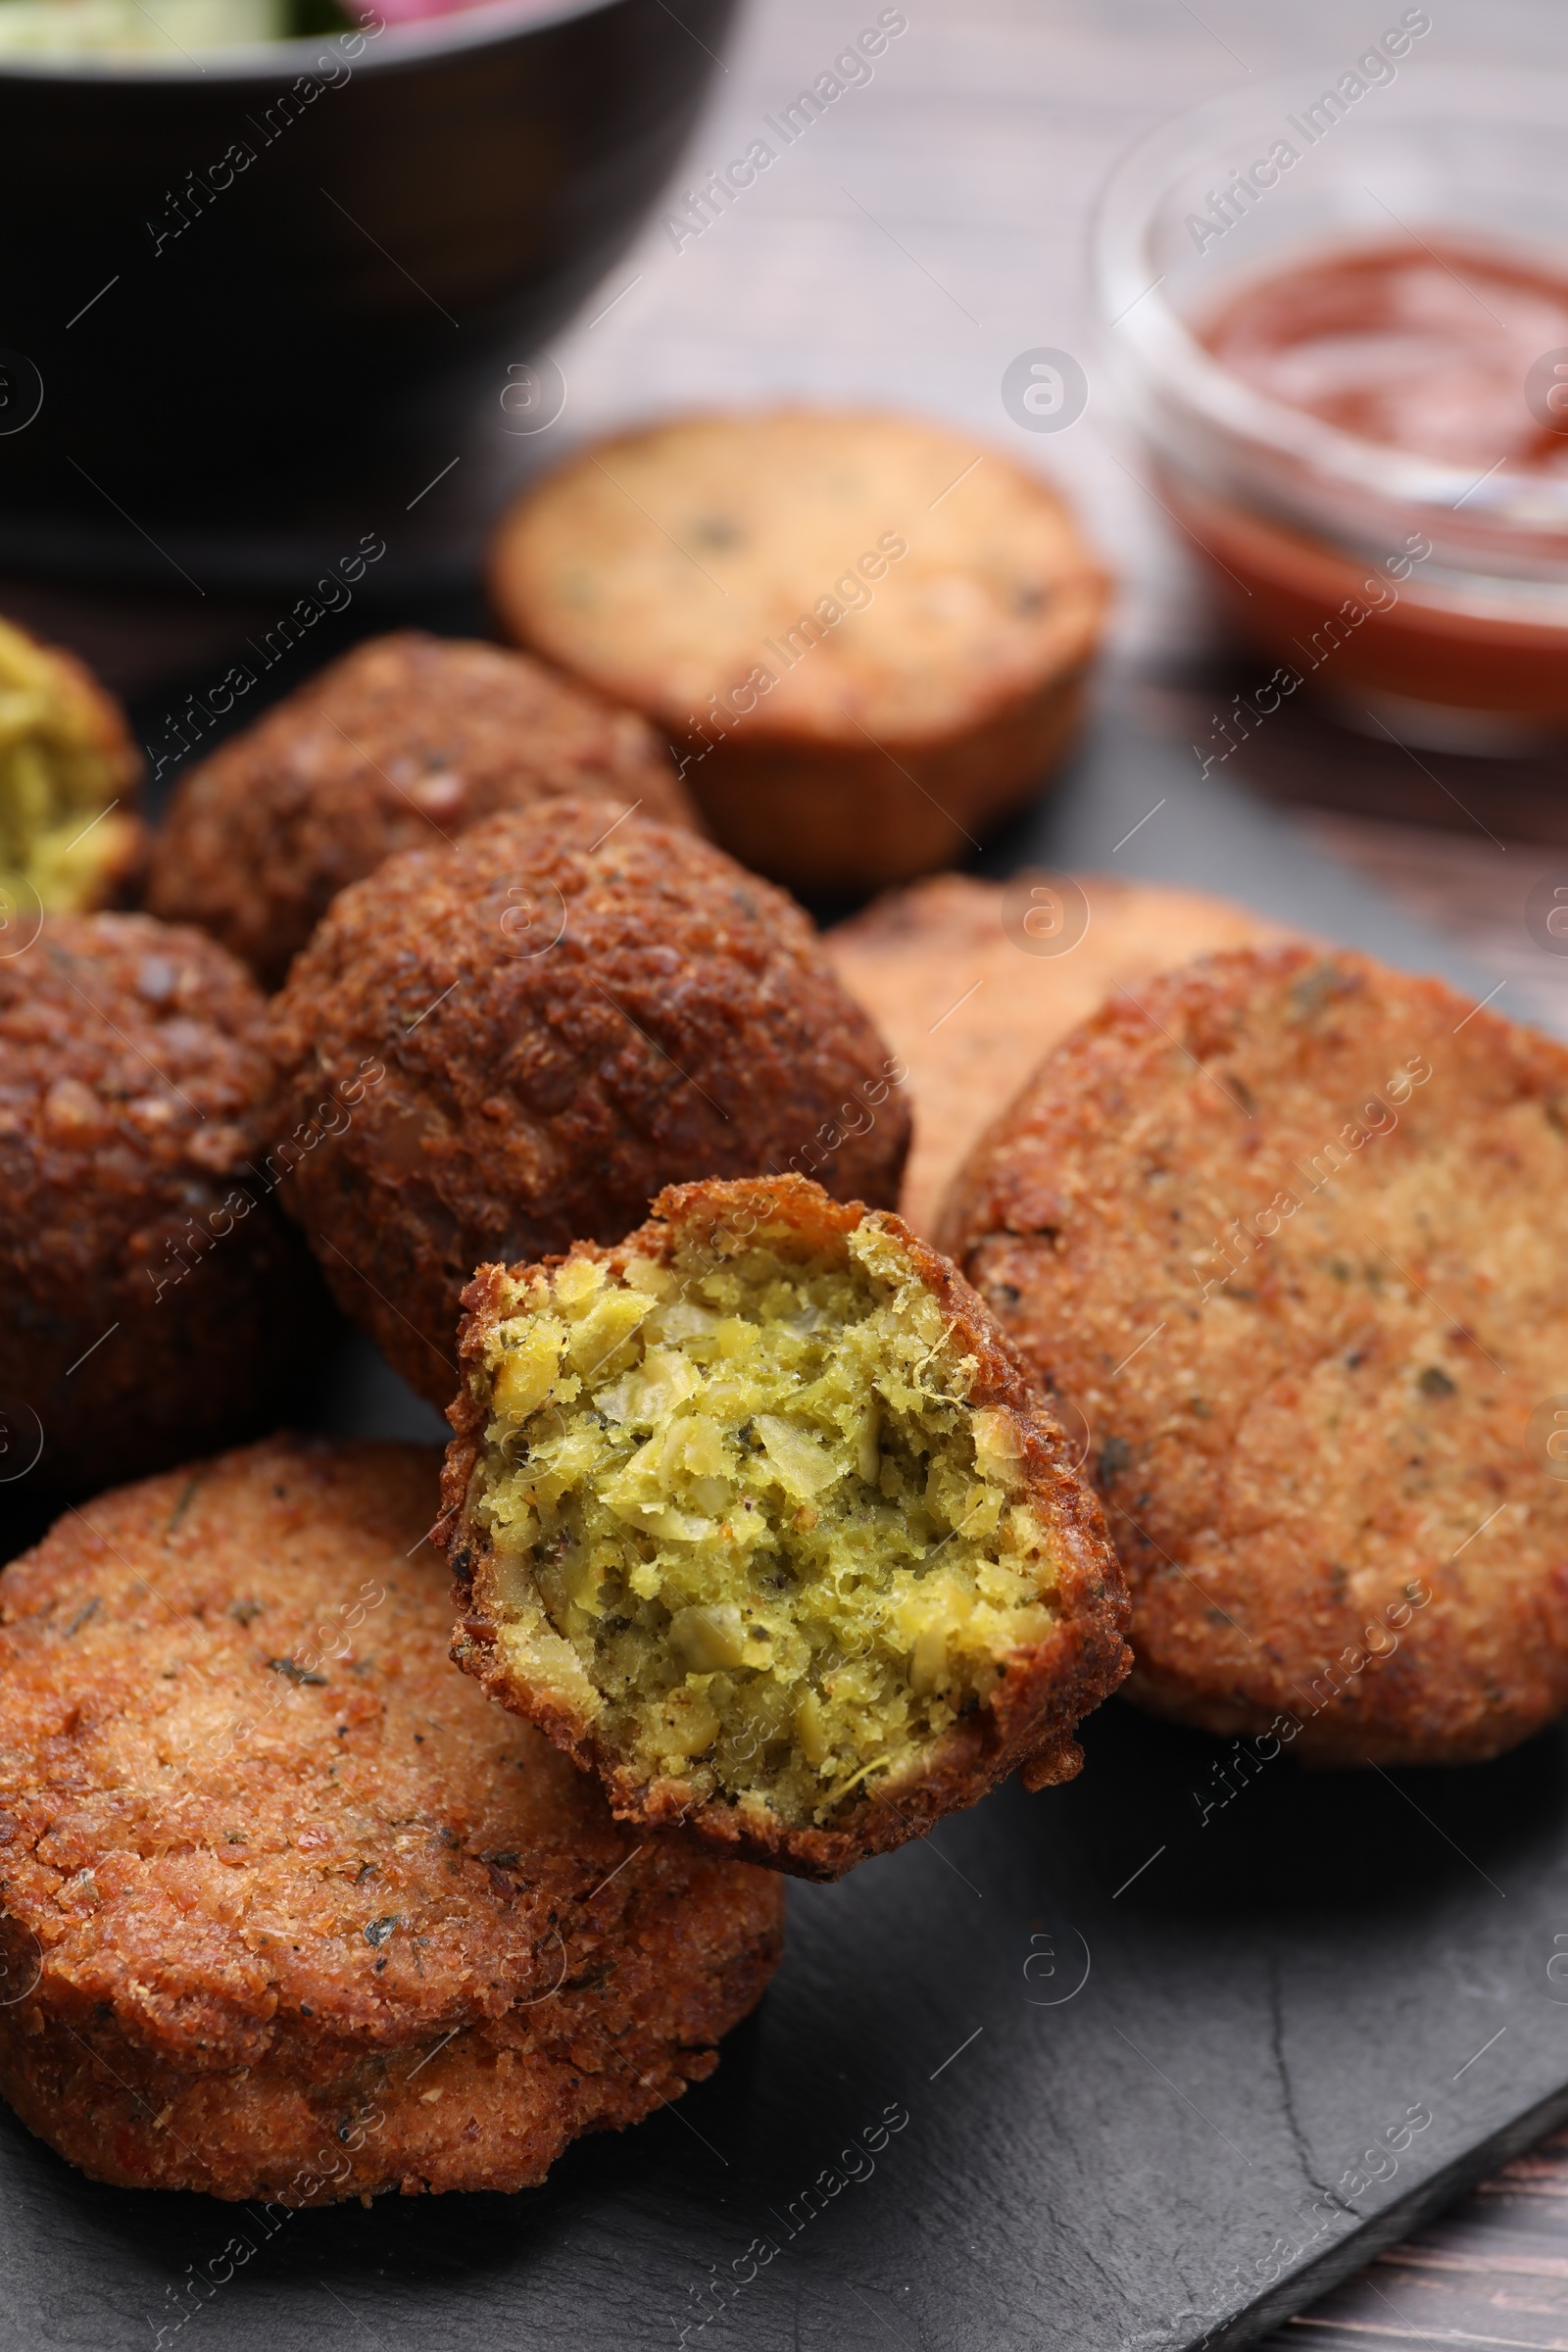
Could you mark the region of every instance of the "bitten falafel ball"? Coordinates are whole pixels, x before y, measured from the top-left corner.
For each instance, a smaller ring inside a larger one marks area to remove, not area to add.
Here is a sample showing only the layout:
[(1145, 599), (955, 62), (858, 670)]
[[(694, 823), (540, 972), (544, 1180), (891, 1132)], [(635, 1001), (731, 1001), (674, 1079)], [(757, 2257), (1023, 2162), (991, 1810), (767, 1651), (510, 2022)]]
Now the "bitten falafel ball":
[(464, 1372), (437, 1530), (458, 1575), (457, 1661), (603, 1781), (618, 1818), (655, 1825), (680, 1821), (716, 1847), (822, 1880), (905, 1841), (1019, 1769), (1033, 1788), (1073, 1776), (1082, 1761), (1072, 1731), (1127, 1673), (1125, 1588), (1096, 1501), (1070, 1470), (1066, 1441), (969, 1285), (897, 1217), (834, 1201), (815, 1184), (788, 1178), (690, 1184), (660, 1195), (651, 1220), (612, 1250), (581, 1244), (543, 1265), (482, 1268), (466, 1295)]
[(946, 1242), (1035, 1373), (1090, 1425), (1092, 1463), (1132, 1592), (1135, 1664), (1127, 1694), (1152, 1710), (1226, 1737), (1267, 1734), (1320, 1765), (1441, 1765), (1497, 1756), (1568, 1707), (1568, 1487), (1554, 1458), (1568, 1385), (1568, 1050), (1455, 994), (1349, 952), (1298, 946), (1219, 955), (1121, 993), (1052, 1053), (960, 1169), (944, 1216)]
[(450, 1666), (447, 1577), (421, 1536), (435, 1507), (438, 1454), (425, 1448), (281, 1438), (96, 1498), (5, 1572), (0, 1639), (0, 2087), (29, 2129), (99, 2180), (296, 2206), (386, 2191), (513, 2190), (536, 2183), (574, 2136), (636, 2122), (714, 2069), (717, 2040), (755, 2005), (780, 1956), (783, 1888), (771, 1875), (616, 1829), (595, 1785)]
[(284, 1204), (302, 1221), (339, 1300), (415, 1387), (443, 1408), (458, 1386), (456, 1338), (464, 1287), (481, 1262), (530, 1260), (582, 1240), (618, 1240), (668, 1181), (805, 1165), (838, 1197), (893, 1205), (909, 1138), (902, 1068), (834, 976), (807, 918), (792, 901), (696, 835), (633, 817), (617, 820), (597, 801), (565, 801), (486, 821), (449, 848), (406, 854), (339, 896), (273, 1004), (272, 1047), (301, 1118), (333, 1075), (374, 1056), (387, 1075), (332, 1149), (302, 1160), (283, 1186)]
[(690, 802), (658, 736), (643, 718), (601, 700), (526, 656), (477, 641), (445, 640), (412, 629), (370, 641), (332, 663), (181, 780), (153, 845), (147, 904), (155, 913), (203, 925), (251, 967), (266, 988), (276, 988), (336, 892), (401, 850), (448, 842), (483, 816), (568, 794), (591, 794), (676, 825), (695, 823)]
[(268, 1424), (302, 1346), (327, 1312), (315, 1268), (268, 1191), (272, 1072), (265, 1048), (265, 1003), (244, 969), (205, 934), (139, 914), (50, 915), (30, 950), (0, 962), (0, 1376), (13, 1472), (24, 1448), (40, 1446), (32, 1484), (67, 1491), (97, 1488)]
[(74, 655), (39, 642), (14, 623), (0, 619), (0, 908), (9, 947), (39, 911), (93, 909), (119, 902), (141, 861), (146, 836), (135, 808), (143, 765), (121, 707)]

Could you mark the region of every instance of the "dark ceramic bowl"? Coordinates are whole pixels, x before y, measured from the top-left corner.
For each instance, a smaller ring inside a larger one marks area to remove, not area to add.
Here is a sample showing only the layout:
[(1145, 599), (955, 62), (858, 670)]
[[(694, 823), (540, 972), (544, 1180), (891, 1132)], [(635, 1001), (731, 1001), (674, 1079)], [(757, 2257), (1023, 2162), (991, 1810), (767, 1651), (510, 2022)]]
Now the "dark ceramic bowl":
[(560, 399), (559, 379), (527, 367), (613, 262), (674, 164), (694, 118), (735, 0), (495, 0), (422, 24), (220, 51), (174, 66), (7, 66), (0, 74), (0, 216), (7, 221), (0, 332), (0, 566), (213, 587), (306, 587), (312, 570), (380, 539), (379, 585), (454, 577), (470, 559), (485, 518), (554, 436), (529, 434)]

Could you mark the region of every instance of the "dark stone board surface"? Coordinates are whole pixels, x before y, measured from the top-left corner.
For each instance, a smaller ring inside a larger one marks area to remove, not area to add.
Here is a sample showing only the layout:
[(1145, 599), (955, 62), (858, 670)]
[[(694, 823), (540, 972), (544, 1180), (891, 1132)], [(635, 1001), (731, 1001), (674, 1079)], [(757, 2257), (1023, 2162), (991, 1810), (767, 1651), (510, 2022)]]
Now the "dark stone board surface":
[[(1568, 1733), (1558, 1729), (1494, 1765), (1454, 1773), (1316, 1774), (1148, 1721), (1114, 1702), (1086, 1727), (1087, 1770), (1071, 1787), (1030, 1798), (1015, 1786), (833, 1888), (793, 1887), (788, 1958), (758, 2015), (728, 2041), (717, 2077), (630, 2134), (580, 2143), (540, 2190), (270, 2217), (200, 2198), (109, 2191), (76, 2176), (0, 2110), (0, 2345), (106, 2351), (201, 2342), (266, 2352), (364, 2343), (391, 2352), (636, 2352), (680, 2344), (927, 2352), (1168, 2352), (1250, 2341), (1568, 2111)], [(1119, 720), (1106, 722), (1070, 785), (994, 852), (992, 867), (1042, 858), (1203, 885), (1475, 988), (1491, 983), (1300, 841), (1284, 822)], [(439, 1426), (356, 1342), (324, 1376), (319, 1426), (436, 1438)]]
[[(731, 2038), (717, 2077), (633, 2133), (578, 2145), (540, 2191), (280, 2215), (95, 2187), (4, 2120), (0, 2124), (0, 2328), (8, 2344), (121, 2352), (193, 2313), (174, 2336), (277, 2352), (368, 2336), (391, 2351), (521, 2345), (597, 2352), (703, 2341), (754, 2347), (1058, 2347), (1085, 2352), (1238, 2343), (1366, 2258), (1482, 2168), (1568, 2114), (1568, 2015), (1546, 1971), (1568, 1924), (1568, 1741), (1555, 1733), (1494, 1766), (1450, 1775), (1305, 1775), (1281, 1756), (1200, 1822), (1224, 1751), (1112, 1704), (1089, 1727), (1087, 1772), (1068, 1789), (1031, 1799), (1015, 1787), (836, 1889), (792, 1888), (788, 1960), (758, 2016)], [(236, 2235), (257, 2248), (227, 2279)], [(189, 2280), (219, 2278), (205, 2304)]]

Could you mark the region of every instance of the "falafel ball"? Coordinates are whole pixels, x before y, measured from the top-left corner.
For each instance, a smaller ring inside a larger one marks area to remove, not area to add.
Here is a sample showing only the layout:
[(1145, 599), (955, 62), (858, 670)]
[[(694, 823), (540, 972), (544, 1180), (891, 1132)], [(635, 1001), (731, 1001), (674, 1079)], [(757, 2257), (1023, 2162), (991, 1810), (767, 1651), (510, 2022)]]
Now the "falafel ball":
[(268, 1425), (304, 1343), (327, 1313), (318, 1275), (267, 1188), (272, 1075), (265, 1045), (265, 1003), (245, 970), (205, 934), (137, 914), (50, 915), (31, 949), (0, 963), (0, 1382), (13, 1476), (25, 1448), (40, 1447), (31, 1484), (69, 1492), (99, 1487)]
[(676, 825), (695, 823), (690, 802), (657, 734), (638, 714), (613, 707), (524, 655), (477, 641), (447, 640), (410, 629), (365, 643), (331, 664), (180, 780), (153, 847), (147, 905), (165, 918), (198, 922), (251, 967), (266, 988), (276, 988), (336, 892), (398, 851), (449, 841), (485, 815), (568, 794), (591, 794)]
[(122, 708), (74, 655), (41, 642), (14, 623), (0, 618), (0, 932), (9, 951), (41, 912), (95, 909), (121, 901), (142, 861), (146, 834), (135, 809), (144, 766)]
[(1568, 1383), (1568, 1049), (1474, 1005), (1438, 980), (1414, 978), (1354, 954), (1300, 946), (1224, 954), (1119, 995), (1057, 1049), (961, 1169), (943, 1221), (947, 1244), (1039, 1377), (1090, 1423), (1092, 1463), (1132, 1592), (1136, 1665), (1126, 1692), (1152, 1710), (1226, 1737), (1270, 1733), (1302, 1759), (1328, 1765), (1463, 1764), (1503, 1753), (1568, 1707), (1568, 1486), (1551, 1450)]
[(302, 1160), (281, 1190), (285, 1204), (303, 1223), (338, 1298), (415, 1388), (444, 1408), (458, 1385), (456, 1338), (464, 1287), (480, 1263), (532, 1260), (581, 1240), (618, 1240), (666, 1182), (805, 1165), (838, 1197), (893, 1205), (909, 1138), (902, 1068), (834, 976), (808, 919), (792, 901), (696, 835), (634, 817), (614, 820), (602, 801), (564, 801), (487, 820), (450, 847), (405, 854), (338, 897), (274, 1003), (270, 1037), (300, 1116), (335, 1075), (373, 1055), (387, 1074), (332, 1150)]
[(897, 1217), (834, 1201), (814, 1183), (788, 1178), (690, 1184), (661, 1194), (651, 1220), (611, 1250), (584, 1244), (543, 1265), (482, 1268), (465, 1296), (464, 1372), (437, 1530), (458, 1577), (457, 1661), (603, 1781), (618, 1818), (656, 1826), (681, 1820), (712, 1846), (820, 1880), (902, 1843), (1019, 1769), (1032, 1788), (1072, 1777), (1082, 1763), (1072, 1731), (1127, 1673), (1125, 1587), (1096, 1500), (1072, 1474), (1063, 1436), (969, 1285)]
[(0, 2087), (28, 2128), (98, 2180), (296, 2206), (389, 2190), (514, 2189), (536, 2183), (574, 2136), (635, 2122), (713, 2070), (716, 2040), (758, 2000), (779, 1956), (783, 1890), (770, 1875), (712, 1860), (677, 1838), (639, 1840), (616, 1829), (598, 1790), (528, 1727), (492, 1705), (449, 1664), (447, 1578), (421, 1536), (435, 1506), (438, 1454), (425, 1448), (281, 1438), (98, 1497), (5, 1573), (0, 1649), (0, 1936), (7, 2002), (0, 2006)]

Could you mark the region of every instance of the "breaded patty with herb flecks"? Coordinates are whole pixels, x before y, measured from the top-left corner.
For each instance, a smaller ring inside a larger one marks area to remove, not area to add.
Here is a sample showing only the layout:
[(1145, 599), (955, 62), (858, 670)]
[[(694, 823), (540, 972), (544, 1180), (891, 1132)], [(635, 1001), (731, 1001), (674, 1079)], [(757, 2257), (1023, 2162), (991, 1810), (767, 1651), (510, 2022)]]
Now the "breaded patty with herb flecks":
[(580, 451), (526, 491), (499, 524), (489, 556), (490, 590), (507, 633), (663, 727), (714, 836), (750, 866), (797, 889), (859, 892), (944, 865), (1037, 791), (1073, 742), (1083, 717), (1086, 679), (1105, 624), (1110, 583), (1061, 495), (1029, 466), (944, 424), (896, 414), (789, 408), (668, 417)]
[(1217, 956), (1113, 1001), (1058, 1048), (959, 1171), (944, 1219), (943, 1238), (1035, 1371), (1090, 1423), (1092, 1463), (1134, 1596), (1132, 1696), (1157, 1711), (1225, 1735), (1274, 1733), (1306, 1759), (1342, 1765), (1470, 1762), (1505, 1751), (1568, 1707), (1568, 1494), (1546, 1446), (1568, 1418), (1568, 1049), (1472, 1004), (1438, 980), (1413, 978), (1358, 955), (1298, 947)]
[(528, 1716), (605, 1784), (619, 1818), (655, 1824), (681, 1819), (711, 1844), (821, 1880), (904, 1841), (1019, 1769), (1034, 1788), (1077, 1772), (1076, 1725), (1126, 1673), (1125, 1592), (1098, 1507), (1068, 1467), (1064, 1440), (968, 1285), (896, 1217), (838, 1202), (801, 1177), (692, 1184), (660, 1195), (651, 1220), (612, 1250), (582, 1245), (544, 1265), (483, 1268), (466, 1295), (465, 1390), (455, 1406), (440, 1523), (463, 1608), (454, 1653), (496, 1698)]
[(153, 846), (147, 904), (159, 915), (202, 924), (275, 989), (336, 892), (398, 851), (450, 841), (483, 816), (568, 794), (590, 794), (611, 804), (606, 817), (632, 807), (674, 825), (696, 822), (690, 802), (655, 730), (635, 712), (612, 706), (520, 653), (476, 641), (446, 640), (410, 629), (369, 641), (342, 657), (181, 778)]
[(514, 2189), (535, 2183), (574, 2136), (638, 2121), (713, 2069), (716, 2040), (756, 2003), (780, 1954), (780, 1883), (672, 1838), (636, 1838), (614, 1826), (599, 1791), (528, 1726), (493, 1706), (450, 1665), (447, 1578), (427, 1544), (440, 1457), (425, 1448), (281, 1438), (96, 1498), (0, 1579), (0, 2088), (29, 2128), (98, 2180), (294, 2205), (397, 2190)]
[(909, 1135), (902, 1068), (835, 977), (804, 911), (699, 836), (578, 798), (489, 819), (447, 848), (404, 854), (338, 897), (274, 1004), (271, 1037), (294, 1118), (307, 1118), (334, 1074), (374, 1055), (386, 1075), (332, 1147), (303, 1160), (280, 1189), (284, 1205), (302, 1222), (338, 1299), (413, 1385), (443, 1409), (457, 1388), (456, 1338), (463, 1289), (480, 1263), (533, 1258), (582, 1240), (618, 1241), (666, 1182), (809, 1164), (837, 1196), (893, 1205)]

